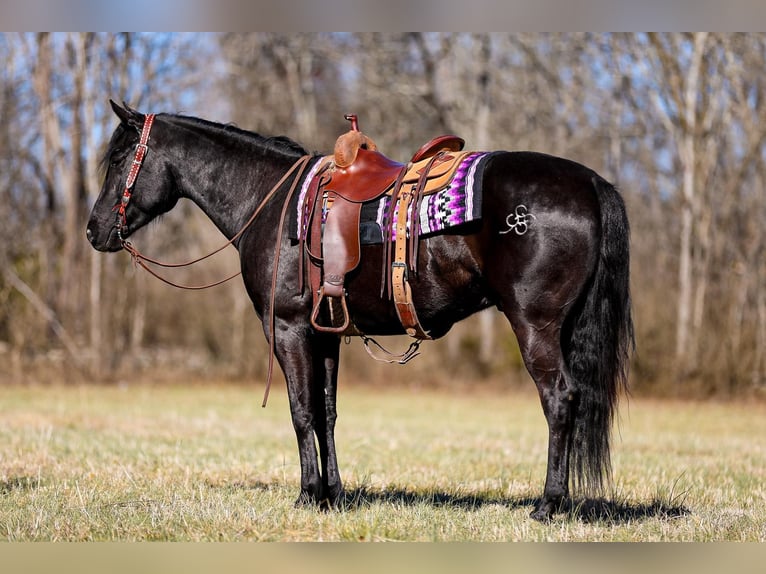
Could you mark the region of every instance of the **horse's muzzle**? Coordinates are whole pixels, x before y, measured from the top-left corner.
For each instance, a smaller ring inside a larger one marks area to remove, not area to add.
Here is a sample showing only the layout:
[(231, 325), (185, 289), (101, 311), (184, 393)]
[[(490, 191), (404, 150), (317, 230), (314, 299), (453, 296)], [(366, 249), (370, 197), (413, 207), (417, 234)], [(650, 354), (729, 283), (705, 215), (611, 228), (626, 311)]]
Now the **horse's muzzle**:
[(104, 240), (99, 239), (99, 234), (93, 230), (89, 225), (86, 229), (86, 237), (92, 247), (98, 251), (107, 252), (113, 252), (121, 250), (122, 246), (121, 242), (112, 229)]

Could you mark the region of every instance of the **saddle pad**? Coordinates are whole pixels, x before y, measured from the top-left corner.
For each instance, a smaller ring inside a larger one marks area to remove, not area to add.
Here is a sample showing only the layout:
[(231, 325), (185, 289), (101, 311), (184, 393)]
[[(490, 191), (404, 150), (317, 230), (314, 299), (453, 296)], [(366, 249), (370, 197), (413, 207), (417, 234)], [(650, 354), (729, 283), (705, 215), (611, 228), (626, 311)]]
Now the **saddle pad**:
[[(481, 186), (483, 171), (488, 159), (494, 154), (490, 152), (470, 152), (462, 161), (449, 185), (439, 192), (423, 197), (419, 214), (420, 220), (420, 235), (425, 236), (437, 233), (481, 218)], [(366, 203), (362, 207), (360, 240), (362, 244), (378, 244), (383, 242), (382, 230), (387, 223), (393, 227), (395, 226), (397, 207), (392, 222), (385, 222), (391, 199), (388, 195)], [(291, 208), (293, 215), (290, 219), (288, 232), (291, 239), (298, 240), (303, 203), (311, 180), (321, 162), (317, 162), (308, 173), (302, 185), (301, 191)], [(390, 236), (395, 237), (395, 229)]]

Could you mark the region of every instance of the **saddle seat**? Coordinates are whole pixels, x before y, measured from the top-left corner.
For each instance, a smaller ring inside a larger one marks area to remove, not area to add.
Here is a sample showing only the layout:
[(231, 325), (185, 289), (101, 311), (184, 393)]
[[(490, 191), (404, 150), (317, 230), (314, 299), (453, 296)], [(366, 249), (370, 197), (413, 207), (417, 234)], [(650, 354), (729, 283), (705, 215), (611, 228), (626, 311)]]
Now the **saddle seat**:
[(360, 148), (357, 152), (354, 162), (347, 167), (341, 167), (335, 164), (335, 169), (331, 170), (329, 182), (325, 186), (325, 191), (334, 192), (348, 201), (359, 203), (367, 202), (383, 194), (395, 181), (406, 165), (397, 162), (376, 151)]
[[(417, 161), (410, 161), (407, 165), (397, 162), (376, 151), (365, 149), (358, 149), (354, 162), (346, 168), (340, 167), (336, 164), (329, 174), (329, 180), (325, 185), (325, 191), (334, 193), (346, 200), (355, 203), (365, 203), (393, 191), (394, 185), (401, 176), (401, 184), (415, 184), (425, 175), (425, 184), (421, 193), (428, 194), (442, 188), (451, 178), (460, 160), (465, 154), (448, 152), (461, 151), (464, 141), (456, 136), (442, 136), (431, 141), (416, 154)], [(442, 151), (447, 152), (434, 160), (433, 156)], [(434, 148), (443, 144), (449, 147)]]

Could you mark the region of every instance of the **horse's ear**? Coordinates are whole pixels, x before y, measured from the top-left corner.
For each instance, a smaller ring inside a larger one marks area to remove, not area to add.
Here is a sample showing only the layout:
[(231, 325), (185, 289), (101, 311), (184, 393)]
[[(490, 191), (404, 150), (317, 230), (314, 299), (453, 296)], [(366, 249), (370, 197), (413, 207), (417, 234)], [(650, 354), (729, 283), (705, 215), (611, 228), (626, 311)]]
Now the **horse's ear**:
[(110, 99), (109, 102), (114, 112), (120, 119), (123, 124), (130, 126), (138, 130), (140, 130), (144, 122), (144, 115), (137, 111), (131, 108), (124, 102), (122, 106)]

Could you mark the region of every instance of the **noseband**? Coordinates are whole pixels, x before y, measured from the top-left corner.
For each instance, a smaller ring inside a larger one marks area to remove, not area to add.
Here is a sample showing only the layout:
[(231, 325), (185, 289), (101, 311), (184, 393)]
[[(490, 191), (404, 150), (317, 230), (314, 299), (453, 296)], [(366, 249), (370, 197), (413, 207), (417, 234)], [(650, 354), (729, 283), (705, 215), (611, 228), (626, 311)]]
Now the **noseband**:
[(148, 141), (155, 114), (146, 114), (139, 142), (136, 147), (135, 153), (130, 170), (128, 175), (120, 202), (112, 208), (116, 213), (116, 228), (118, 237), (123, 244), (125, 241), (122, 236), (122, 229), (127, 226), (126, 210), (132, 194), (132, 190), (144, 159), (148, 151)]

